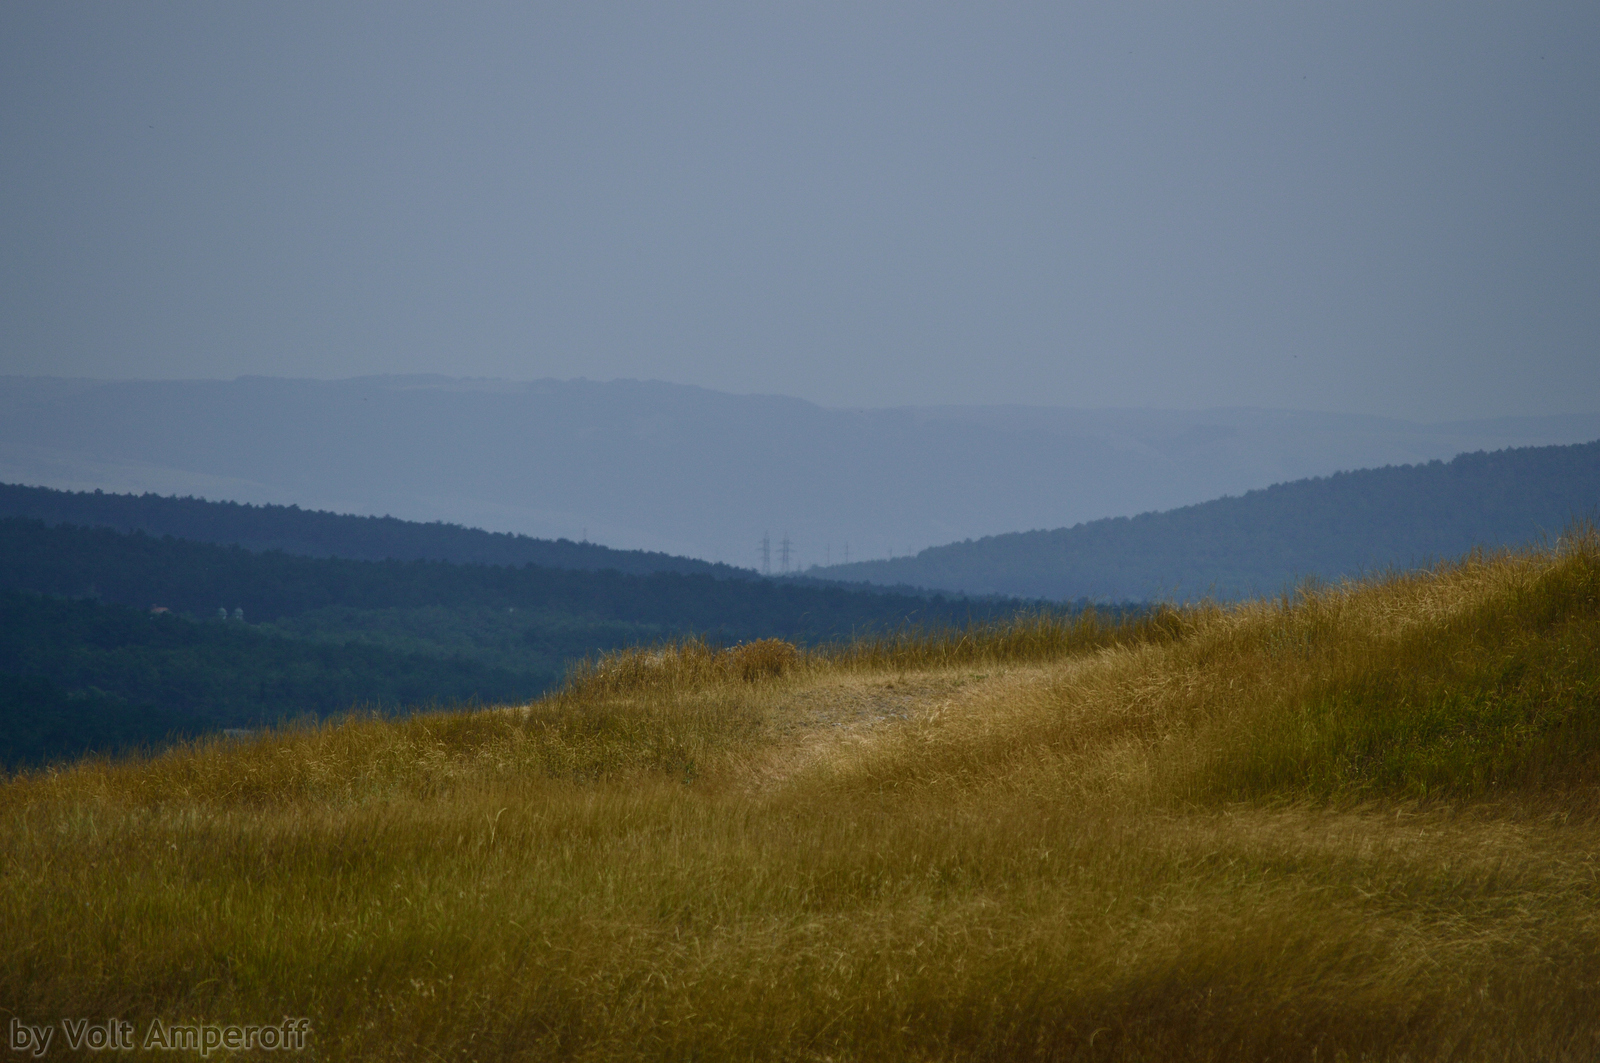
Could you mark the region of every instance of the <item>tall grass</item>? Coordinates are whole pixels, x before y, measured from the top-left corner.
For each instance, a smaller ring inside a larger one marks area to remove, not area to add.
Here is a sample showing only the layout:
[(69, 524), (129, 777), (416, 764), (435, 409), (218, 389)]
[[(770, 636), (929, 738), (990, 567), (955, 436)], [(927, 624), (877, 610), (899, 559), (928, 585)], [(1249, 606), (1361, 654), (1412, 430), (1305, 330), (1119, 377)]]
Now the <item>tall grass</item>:
[(1169, 606), (1140, 611), (1123, 609), (1103, 614), (1092, 607), (1074, 613), (1038, 611), (961, 628), (926, 628), (911, 626), (888, 632), (876, 632), (849, 641), (804, 648), (779, 639), (764, 639), (721, 649), (694, 637), (650, 647), (625, 649), (575, 664), (559, 697), (570, 702), (586, 702), (620, 695), (697, 690), (731, 682), (749, 683), (786, 675), (893, 670), (904, 671), (1005, 664), (1042, 663), (1099, 648), (1169, 641), (1185, 631), (1185, 615)]
[[(1475, 556), (1423, 576), (1398, 577), (1379, 587), (1352, 587), (1315, 594), (1259, 612), (1237, 641), (1237, 651), (1262, 677), (1276, 677), (1277, 690), (1252, 714), (1242, 714), (1225, 730), (1200, 783), (1223, 796), (1258, 799), (1267, 795), (1354, 799), (1388, 794), (1424, 798), (1536, 793), (1553, 787), (1575, 796), (1600, 784), (1600, 553), (1593, 530), (1567, 538), (1556, 554)], [(1402, 597), (1430, 606), (1424, 623), (1388, 613)]]
[[(1113, 619), (1036, 617), (972, 632), (912, 633), (812, 651), (770, 642), (719, 650), (694, 642), (592, 661), (561, 693), (530, 706), (400, 721), (357, 720), (245, 742), (204, 744), (134, 763), (92, 762), (0, 786), (0, 1023), (103, 1015), (222, 1022), (310, 1016), (319, 1057), (374, 1059), (1195, 1059), (1589, 1060), (1600, 1041), (1600, 817), (1594, 816), (1600, 552), (1591, 533), (1546, 551), (1488, 556), (1363, 584), (1307, 588), (1278, 600)], [(790, 723), (832, 704), (852, 709), (797, 731)]]

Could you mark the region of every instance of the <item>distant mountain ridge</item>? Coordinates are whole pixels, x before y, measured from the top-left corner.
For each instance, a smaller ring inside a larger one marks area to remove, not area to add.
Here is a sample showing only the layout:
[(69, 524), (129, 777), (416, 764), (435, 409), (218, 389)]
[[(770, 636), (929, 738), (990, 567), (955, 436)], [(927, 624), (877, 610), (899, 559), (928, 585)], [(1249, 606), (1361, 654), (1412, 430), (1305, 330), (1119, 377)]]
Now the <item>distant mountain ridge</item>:
[(82, 491), (191, 496), (448, 523), (758, 567), (763, 537), (776, 549), (788, 538), (790, 570), (848, 560), (898, 556), (953, 541), (1179, 507), (1343, 469), (1417, 463), (1478, 450), (1579, 443), (1600, 437), (1600, 413), (1423, 424), (1376, 416), (1260, 409), (1159, 410), (984, 406), (834, 409), (786, 396), (731, 394), (659, 381), (481, 380), (399, 376), (330, 380), (278, 379), (106, 381), (0, 377), (0, 481)]
[(912, 557), (821, 568), (814, 574), (833, 579), (909, 584), (949, 591), (1063, 599), (1129, 600), (1227, 598), (1274, 593), (1304, 576), (1332, 579), (1459, 556), (1477, 546), (1513, 545), (1557, 536), (1572, 519), (1593, 519), (1600, 504), (1600, 441), (1576, 445), (1520, 448), (1462, 454), (1450, 461), (1367, 469), (1296, 481), (1168, 511), (1094, 521), (1063, 528), (1005, 534), (925, 549)]
[(437, 522), (424, 523), (385, 517), (349, 515), (270, 504), (265, 505), (162, 496), (59, 491), (47, 488), (0, 483), (0, 517), (26, 517), (53, 524), (71, 524), (241, 547), (254, 551), (277, 550), (296, 555), (364, 560), (424, 560), (511, 566), (534, 564), (542, 567), (591, 571), (610, 569), (636, 575), (664, 572), (707, 574), (723, 578), (756, 577), (755, 571), (657, 552), (618, 550), (591, 543), (540, 539)]

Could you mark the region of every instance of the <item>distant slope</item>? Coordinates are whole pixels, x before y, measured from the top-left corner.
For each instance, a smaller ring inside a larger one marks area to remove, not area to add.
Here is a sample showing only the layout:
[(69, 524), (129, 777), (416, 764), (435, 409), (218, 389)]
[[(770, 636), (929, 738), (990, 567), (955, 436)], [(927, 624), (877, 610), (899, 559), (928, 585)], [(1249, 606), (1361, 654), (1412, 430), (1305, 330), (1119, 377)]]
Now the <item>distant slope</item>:
[(1195, 598), (1210, 594), (1226, 598), (1274, 592), (1299, 577), (1339, 578), (1391, 566), (1409, 566), (1462, 554), (1474, 547), (1521, 543), (1558, 534), (1571, 519), (1592, 516), (1600, 504), (1600, 441), (1583, 444), (1462, 454), (1451, 461), (1363, 470), (1298, 481), (1166, 512), (1096, 521), (1065, 528), (1000, 535), (927, 549), (905, 559), (836, 566), (815, 571), (828, 578), (909, 584), (981, 594), (994, 593), (1063, 599), (1083, 597), (1111, 599)]
[(55, 524), (107, 527), (123, 532), (140, 531), (153, 535), (317, 557), (338, 557), (362, 560), (433, 560), (473, 564), (508, 565), (536, 564), (545, 567), (584, 570), (612, 569), (633, 575), (657, 572), (704, 573), (719, 576), (754, 576), (754, 571), (656, 552), (613, 549), (593, 544), (491, 532), (439, 522), (425, 523), (385, 517), (347, 515), (280, 505), (256, 505), (162, 496), (63, 491), (0, 483), (0, 517), (27, 517)]
[(909, 623), (946, 624), (1010, 615), (1025, 603), (1001, 600), (969, 601), (763, 580), (720, 580), (704, 574), (656, 573), (641, 575), (522, 566), (459, 565), (435, 561), (368, 561), (304, 557), (95, 528), (55, 525), (23, 518), (0, 518), (0, 588), (63, 596), (86, 597), (142, 608), (158, 606), (200, 617), (240, 607), (249, 622), (278, 621), (315, 611), (342, 608), (366, 611), (432, 609), (524, 613), (552, 625), (614, 621), (649, 626), (654, 636), (699, 633), (732, 640), (778, 636), (808, 642)]

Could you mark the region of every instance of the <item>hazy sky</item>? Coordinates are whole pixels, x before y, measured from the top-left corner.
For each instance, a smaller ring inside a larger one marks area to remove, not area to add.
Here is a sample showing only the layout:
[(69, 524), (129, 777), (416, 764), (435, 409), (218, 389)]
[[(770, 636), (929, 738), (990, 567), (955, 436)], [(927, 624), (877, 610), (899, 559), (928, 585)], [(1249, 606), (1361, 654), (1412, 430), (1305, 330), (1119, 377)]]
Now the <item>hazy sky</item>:
[(1152, 406), (1264, 405), (1439, 418), (1600, 410), (1600, 3), (998, 5), (989, 3), (83, 4), (9, 2), (0, 8), (0, 372), (130, 377), (339, 376), (418, 371), (501, 377), (657, 378), (733, 391), (788, 393), (836, 406), (984, 402)]

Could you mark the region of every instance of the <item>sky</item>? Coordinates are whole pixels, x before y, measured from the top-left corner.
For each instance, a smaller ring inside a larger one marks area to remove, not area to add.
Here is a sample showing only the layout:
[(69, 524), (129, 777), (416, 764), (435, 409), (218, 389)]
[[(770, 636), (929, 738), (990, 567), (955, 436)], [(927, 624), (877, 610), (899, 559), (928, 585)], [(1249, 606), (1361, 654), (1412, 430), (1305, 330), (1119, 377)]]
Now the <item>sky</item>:
[(90, 4), (9, 2), (0, 7), (0, 373), (128, 378), (340, 377), (419, 372), (501, 378), (657, 379), (739, 393), (786, 394), (837, 407), (995, 403), (1104, 407), (1264, 406), (1435, 420), (1600, 410), (1600, 6), (1585, 3), (993, 4), (986, 3)]

